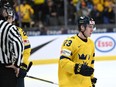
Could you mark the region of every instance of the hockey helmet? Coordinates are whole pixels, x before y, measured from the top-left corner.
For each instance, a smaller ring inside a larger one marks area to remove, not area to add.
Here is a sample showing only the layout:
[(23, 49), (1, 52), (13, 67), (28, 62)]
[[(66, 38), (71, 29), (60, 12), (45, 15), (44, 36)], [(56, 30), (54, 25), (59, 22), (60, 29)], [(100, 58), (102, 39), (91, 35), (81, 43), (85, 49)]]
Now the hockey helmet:
[(86, 16), (82, 16), (80, 17), (79, 17), (77, 22), (79, 30), (80, 28), (80, 27), (82, 24), (85, 28), (88, 24), (94, 25), (95, 28), (95, 21), (91, 18)]
[(14, 19), (14, 11), (10, 4), (9, 3), (9, 2), (2, 3), (1, 1), (0, 8), (0, 15), (3, 20), (7, 20), (8, 16), (12, 16)]

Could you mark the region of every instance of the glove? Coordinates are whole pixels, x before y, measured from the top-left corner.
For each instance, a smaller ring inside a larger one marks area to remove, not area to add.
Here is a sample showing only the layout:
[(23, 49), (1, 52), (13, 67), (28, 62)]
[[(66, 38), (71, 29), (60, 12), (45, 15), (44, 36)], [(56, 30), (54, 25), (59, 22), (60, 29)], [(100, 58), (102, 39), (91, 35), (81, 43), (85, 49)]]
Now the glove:
[(95, 87), (95, 84), (92, 84), (92, 87)]
[(19, 73), (18, 77), (20, 78), (24, 78), (26, 76), (27, 72), (27, 65), (23, 63), (22, 63), (20, 67)]
[(92, 87), (95, 87), (96, 81), (97, 83), (97, 77), (96, 79), (95, 77), (91, 79), (92, 85)]
[(93, 74), (94, 70), (92, 67), (88, 66), (85, 64), (75, 64), (75, 74), (80, 74), (84, 76), (91, 76)]

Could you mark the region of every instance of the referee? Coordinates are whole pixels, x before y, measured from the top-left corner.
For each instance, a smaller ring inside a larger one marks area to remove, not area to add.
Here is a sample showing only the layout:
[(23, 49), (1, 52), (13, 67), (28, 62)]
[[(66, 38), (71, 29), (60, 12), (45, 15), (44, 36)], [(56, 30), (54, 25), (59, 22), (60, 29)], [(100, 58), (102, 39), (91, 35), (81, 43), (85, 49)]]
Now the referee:
[(22, 39), (16, 27), (16, 26), (11, 24), (6, 21), (9, 17), (8, 18), (8, 14), (13, 14), (12, 12), (4, 8), (3, 5), (6, 4), (1, 1), (3, 0), (0, 0), (0, 87), (16, 87), (18, 74), (19, 72), (19, 68), (21, 61), (21, 59), (23, 51), (23, 46)]

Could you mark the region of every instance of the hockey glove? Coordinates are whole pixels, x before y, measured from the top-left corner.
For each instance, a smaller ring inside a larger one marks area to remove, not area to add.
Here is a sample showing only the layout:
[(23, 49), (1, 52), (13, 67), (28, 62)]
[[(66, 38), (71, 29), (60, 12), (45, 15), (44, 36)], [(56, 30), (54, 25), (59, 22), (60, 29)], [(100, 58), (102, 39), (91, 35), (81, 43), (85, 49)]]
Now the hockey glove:
[(27, 65), (23, 63), (22, 63), (20, 67), (19, 73), (18, 77), (20, 78), (24, 78), (26, 76), (27, 72)]
[(88, 66), (85, 64), (75, 64), (75, 74), (80, 74), (84, 76), (91, 76), (93, 74), (94, 70), (92, 67)]
[(96, 81), (97, 83), (97, 77), (96, 79), (95, 77), (91, 79), (92, 85), (92, 87), (95, 87)]

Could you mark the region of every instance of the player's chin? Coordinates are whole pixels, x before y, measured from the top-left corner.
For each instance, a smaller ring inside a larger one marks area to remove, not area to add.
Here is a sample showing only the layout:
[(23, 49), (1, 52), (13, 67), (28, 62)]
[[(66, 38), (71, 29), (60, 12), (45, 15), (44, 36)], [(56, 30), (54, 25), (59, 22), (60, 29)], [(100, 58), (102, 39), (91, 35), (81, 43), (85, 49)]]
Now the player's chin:
[(90, 34), (87, 36), (90, 37), (92, 35)]
[(88, 35), (88, 37), (92, 36), (90, 35), (92, 34)]

